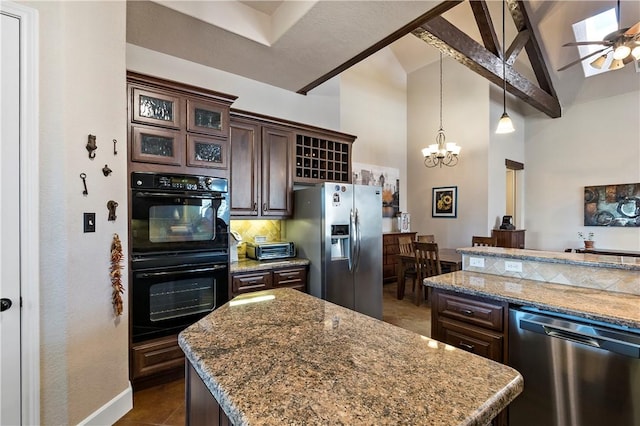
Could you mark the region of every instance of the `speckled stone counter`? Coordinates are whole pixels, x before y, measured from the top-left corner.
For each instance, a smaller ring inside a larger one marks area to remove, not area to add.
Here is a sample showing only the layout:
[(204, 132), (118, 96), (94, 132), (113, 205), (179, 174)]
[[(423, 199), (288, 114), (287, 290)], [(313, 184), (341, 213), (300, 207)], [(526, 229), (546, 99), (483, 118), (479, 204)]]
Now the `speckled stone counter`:
[[(248, 294), (236, 298), (180, 333), (179, 343), (189, 361), (231, 421), (238, 425), (320, 424), (325, 425), (398, 425), (485, 425), (512, 401), (523, 389), (523, 380), (519, 373), (511, 368), (294, 290), (279, 289)], [(262, 301), (250, 303), (257, 296), (265, 296)]]
[(635, 328), (640, 328), (640, 296), (637, 295), (562, 284), (558, 284), (468, 271), (459, 271), (452, 273), (426, 278), (424, 284), (431, 287), (454, 291), (465, 294), (488, 297), (513, 304), (536, 307), (554, 312), (558, 312)]
[(243, 258), (236, 262), (230, 262), (230, 273), (265, 270), (269, 270), (277, 268), (281, 268), (291, 266), (304, 266), (310, 263), (308, 259), (298, 258), (292, 258), (260, 261), (246, 258)]
[(464, 255), (478, 255), (511, 259), (515, 259), (525, 261), (534, 261), (559, 264), (567, 264), (585, 266), (592, 266), (602, 268), (610, 268), (634, 271), (640, 271), (640, 257), (603, 255), (580, 253), (556, 252), (520, 249), (493, 247), (470, 247), (468, 248), (459, 248), (456, 250)]

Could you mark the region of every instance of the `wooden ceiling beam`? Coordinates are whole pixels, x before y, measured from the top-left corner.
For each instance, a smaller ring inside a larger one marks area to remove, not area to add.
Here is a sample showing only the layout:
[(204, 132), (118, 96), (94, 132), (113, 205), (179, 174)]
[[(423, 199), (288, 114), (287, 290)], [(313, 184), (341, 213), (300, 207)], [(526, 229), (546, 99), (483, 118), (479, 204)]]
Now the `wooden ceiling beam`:
[(485, 48), (496, 56), (501, 56), (501, 51), (500, 46), (487, 5), (485, 0), (480, 0), (478, 1), (470, 1), (470, 5), (472, 10)]
[(406, 35), (421, 24), (436, 16), (439, 16), (455, 6), (463, 2), (465, 0), (446, 0), (397, 30), (380, 41), (346, 62), (297, 91), (297, 93), (305, 95), (311, 90), (330, 79), (363, 60), (369, 56)]
[(530, 31), (525, 29), (519, 32), (514, 40), (507, 50), (505, 55), (506, 57), (506, 61), (509, 65), (513, 65), (517, 57), (525, 46), (529, 41), (530, 35)]
[(518, 31), (521, 32), (525, 30), (529, 30), (529, 39), (525, 46), (526, 51), (535, 76), (541, 89), (548, 93), (552, 96), (557, 99), (557, 95), (553, 86), (551, 78), (549, 73), (538, 41), (533, 27), (528, 16), (525, 6), (524, 1), (520, 0), (507, 0), (507, 4), (511, 15)]
[[(424, 23), (411, 33), (439, 49), (443, 53), (452, 57), (462, 64), (500, 87), (503, 85), (502, 74), (502, 59), (491, 52), (439, 15)], [(519, 73), (509, 64), (505, 64), (507, 91), (537, 109), (554, 118), (561, 117), (561, 108), (557, 97), (547, 92), (530, 81)]]

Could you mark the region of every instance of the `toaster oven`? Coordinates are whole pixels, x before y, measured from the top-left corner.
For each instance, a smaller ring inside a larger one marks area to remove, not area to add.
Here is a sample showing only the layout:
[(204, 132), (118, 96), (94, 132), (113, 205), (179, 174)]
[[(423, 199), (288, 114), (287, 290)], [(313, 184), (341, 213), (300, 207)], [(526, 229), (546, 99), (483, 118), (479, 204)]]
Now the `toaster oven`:
[(257, 260), (261, 260), (278, 259), (296, 257), (295, 243), (291, 242), (246, 242), (246, 253), (247, 257)]

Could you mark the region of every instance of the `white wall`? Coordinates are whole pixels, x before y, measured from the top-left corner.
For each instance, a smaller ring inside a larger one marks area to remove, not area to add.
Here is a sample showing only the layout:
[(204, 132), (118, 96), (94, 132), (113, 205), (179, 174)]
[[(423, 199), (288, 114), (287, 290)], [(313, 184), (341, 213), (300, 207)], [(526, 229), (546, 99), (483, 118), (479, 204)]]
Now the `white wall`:
[[(502, 222), (502, 218), (506, 213), (506, 204), (507, 200), (506, 189), (506, 172), (505, 159), (525, 163), (525, 168), (523, 172), (519, 172), (518, 178), (524, 179), (527, 169), (524, 152), (524, 140), (526, 123), (524, 118), (517, 108), (517, 102), (513, 96), (507, 95), (507, 112), (511, 118), (515, 128), (515, 132), (507, 134), (496, 134), (495, 130), (498, 122), (504, 110), (503, 105), (503, 92), (496, 85), (490, 85), (490, 113), (488, 133), (490, 143), (489, 148), (488, 179), (487, 195), (488, 203), (487, 232), (481, 235), (491, 235), (491, 229), (498, 228)], [(518, 224), (524, 216), (524, 211), (518, 211)], [(528, 246), (525, 235), (525, 245)], [(522, 200), (516, 200), (517, 204)], [(524, 197), (524, 193), (519, 194)]]
[[(434, 234), (440, 247), (469, 247), (472, 235), (488, 235), (489, 229), (488, 196), (490, 127), (491, 111), (489, 101), (489, 82), (453, 60), (445, 57), (443, 64), (443, 127), (448, 141), (458, 143), (462, 148), (458, 165), (454, 167), (425, 168), (420, 150), (428, 145), (434, 143), (439, 126), (439, 63), (435, 62), (408, 75), (408, 133), (407, 156), (408, 184), (408, 211), (411, 215), (411, 229), (421, 234)], [(431, 213), (432, 187), (458, 186), (458, 218), (432, 218)]]
[[(637, 85), (626, 93), (593, 101), (577, 103), (564, 108), (562, 117), (552, 120), (540, 114), (527, 118), (525, 147), (526, 167), (526, 238), (528, 247), (551, 250), (580, 247), (581, 243), (577, 238), (577, 231), (595, 231), (595, 247), (625, 250), (640, 250), (640, 228), (604, 227), (584, 227), (584, 186), (631, 183), (640, 183), (640, 78), (636, 77)], [(632, 68), (614, 72), (633, 72)]]
[[(125, 39), (125, 2), (39, 2), (26, 4), (39, 10), (40, 28), (40, 207), (41, 395), (41, 420), (43, 424), (78, 424), (120, 395), (131, 405), (131, 396), (128, 378), (128, 312), (116, 319), (111, 302), (110, 249), (113, 233), (119, 234), (127, 256), (127, 225)], [(96, 233), (83, 233), (83, 212), (96, 212)], [(85, 147), (89, 133), (97, 136), (98, 149), (94, 160), (89, 159)], [(108, 222), (106, 204), (111, 198), (120, 204), (116, 222)], [(87, 173), (88, 196), (83, 196), (80, 173)], [(102, 418), (106, 422), (115, 420), (123, 414), (122, 410)], [(119, 140), (119, 155), (114, 157), (112, 139)], [(114, 172), (105, 178), (101, 170), (106, 163)], [(127, 277), (126, 261), (122, 276)]]
[(400, 169), (400, 211), (407, 211), (406, 141), (407, 137), (406, 127), (407, 111), (406, 74), (389, 48), (385, 48), (340, 74), (340, 110), (342, 131), (358, 136), (353, 146), (352, 161)]

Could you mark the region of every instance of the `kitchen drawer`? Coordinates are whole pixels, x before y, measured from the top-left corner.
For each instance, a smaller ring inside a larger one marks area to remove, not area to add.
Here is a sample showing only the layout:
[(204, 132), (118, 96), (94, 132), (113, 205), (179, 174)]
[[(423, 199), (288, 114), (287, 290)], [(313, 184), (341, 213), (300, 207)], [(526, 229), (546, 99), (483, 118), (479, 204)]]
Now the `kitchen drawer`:
[(306, 268), (292, 268), (290, 269), (285, 269), (277, 270), (273, 271), (273, 287), (289, 287), (297, 289), (302, 291), (306, 291)]
[(439, 292), (435, 308), (439, 316), (448, 317), (462, 322), (497, 331), (503, 331), (504, 327), (504, 317), (506, 310), (506, 303), (497, 302), (466, 295), (461, 295)]
[(503, 362), (503, 352), (504, 338), (502, 334), (483, 329), (446, 318), (440, 318), (436, 326), (438, 339), (447, 344), (498, 362)]
[(267, 272), (259, 272), (243, 274), (234, 274), (232, 277), (232, 292), (235, 294), (264, 290), (272, 287), (272, 273), (268, 271)]
[(184, 369), (184, 354), (178, 345), (177, 339), (177, 335), (173, 335), (140, 343), (134, 343), (131, 348), (132, 358), (132, 378), (135, 379), (160, 373), (168, 370), (177, 369)]

